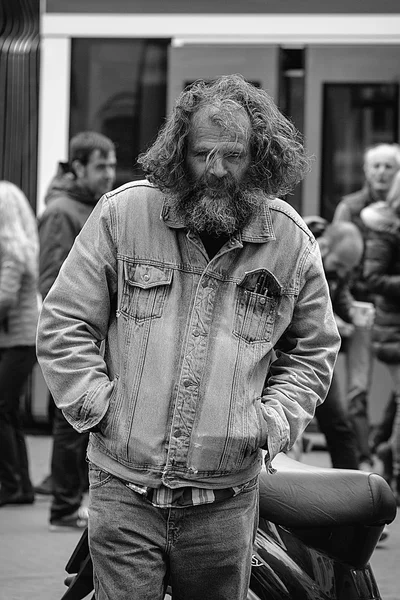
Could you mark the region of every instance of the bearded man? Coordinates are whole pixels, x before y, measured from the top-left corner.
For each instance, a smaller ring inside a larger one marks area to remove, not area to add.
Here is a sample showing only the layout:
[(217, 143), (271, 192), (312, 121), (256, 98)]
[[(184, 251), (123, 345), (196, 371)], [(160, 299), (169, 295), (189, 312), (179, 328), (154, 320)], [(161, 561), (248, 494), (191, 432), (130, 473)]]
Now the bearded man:
[(304, 175), (310, 165), (297, 132), (264, 91), (256, 88), (236, 74), (209, 83), (198, 82), (182, 93), (153, 146), (139, 160), (148, 179), (131, 183), (103, 196), (86, 224), (44, 303), (40, 319), (37, 351), (47, 384), (69, 422), (80, 432), (90, 431), (88, 455), (90, 472), (89, 541), (93, 564), (96, 600), (161, 600), (169, 581), (175, 600), (201, 600), (206, 592), (208, 600), (246, 599), (249, 582), (253, 539), (258, 520), (258, 477), (264, 458), (268, 472), (277, 453), (288, 450), (302, 433), (329, 389), (339, 341), (318, 245), (298, 214), (276, 195), (287, 193)]

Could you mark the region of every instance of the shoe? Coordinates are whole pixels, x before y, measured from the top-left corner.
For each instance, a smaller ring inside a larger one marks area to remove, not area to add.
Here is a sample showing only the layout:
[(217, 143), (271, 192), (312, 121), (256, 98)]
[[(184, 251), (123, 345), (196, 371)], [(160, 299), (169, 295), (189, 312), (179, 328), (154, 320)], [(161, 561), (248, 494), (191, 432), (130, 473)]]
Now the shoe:
[(86, 528), (88, 524), (88, 511), (87, 507), (80, 507), (79, 509), (70, 515), (66, 515), (58, 519), (52, 520), (49, 525), (49, 531), (54, 532), (63, 531), (82, 530)]
[(24, 493), (19, 491), (10, 494), (3, 491), (4, 492), (0, 492), (0, 506), (11, 505), (32, 505), (35, 500), (34, 494), (28, 493)]
[(42, 480), (43, 481), (33, 488), (36, 494), (45, 495), (53, 495), (53, 486), (52, 479), (51, 475), (48, 475)]

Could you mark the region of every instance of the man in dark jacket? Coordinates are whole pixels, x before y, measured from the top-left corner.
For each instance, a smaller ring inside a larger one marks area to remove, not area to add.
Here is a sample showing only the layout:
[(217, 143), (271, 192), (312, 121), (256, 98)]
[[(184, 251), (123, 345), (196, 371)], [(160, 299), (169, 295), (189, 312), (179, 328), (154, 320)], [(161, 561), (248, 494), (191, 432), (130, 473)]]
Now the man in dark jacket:
[[(371, 385), (372, 366), (371, 329), (364, 327), (356, 326), (352, 335), (348, 340), (346, 348), (347, 376), (347, 402), (350, 416), (357, 438), (360, 468), (364, 470), (370, 470), (373, 464), (369, 442), (368, 394)], [(360, 217), (361, 210), (373, 202), (380, 200), (385, 200), (395, 174), (400, 169), (400, 146), (396, 144), (379, 144), (366, 150), (364, 156), (365, 186), (360, 190), (344, 197), (337, 207), (332, 222), (349, 221), (355, 223), (366, 239), (366, 228)], [(352, 295), (356, 301), (367, 302), (373, 301), (366, 285), (363, 275), (363, 259), (351, 288)]]
[[(44, 299), (52, 286), (75, 240), (100, 197), (112, 189), (115, 179), (116, 162), (115, 147), (111, 140), (99, 133), (88, 131), (79, 133), (71, 139), (69, 150), (69, 163), (59, 163), (58, 172), (50, 184), (45, 200), (46, 208), (39, 220), (40, 251), (39, 272), (39, 290)], [(87, 468), (85, 458), (88, 434), (80, 434), (68, 423), (59, 409), (54, 407), (53, 436), (53, 445), (51, 465), (51, 473), (36, 489), (37, 493), (53, 493), (53, 498), (50, 511), (50, 530), (58, 530), (85, 527), (87, 523), (85, 511), (81, 509), (83, 492), (87, 486)]]

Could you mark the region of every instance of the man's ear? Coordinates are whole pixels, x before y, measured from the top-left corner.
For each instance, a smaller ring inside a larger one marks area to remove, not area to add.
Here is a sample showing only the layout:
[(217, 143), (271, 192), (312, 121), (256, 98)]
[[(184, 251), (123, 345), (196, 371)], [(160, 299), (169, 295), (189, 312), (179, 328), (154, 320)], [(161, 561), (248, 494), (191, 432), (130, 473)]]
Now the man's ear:
[(73, 171), (78, 179), (82, 179), (84, 177), (85, 171), (85, 166), (77, 159), (72, 162), (71, 166)]

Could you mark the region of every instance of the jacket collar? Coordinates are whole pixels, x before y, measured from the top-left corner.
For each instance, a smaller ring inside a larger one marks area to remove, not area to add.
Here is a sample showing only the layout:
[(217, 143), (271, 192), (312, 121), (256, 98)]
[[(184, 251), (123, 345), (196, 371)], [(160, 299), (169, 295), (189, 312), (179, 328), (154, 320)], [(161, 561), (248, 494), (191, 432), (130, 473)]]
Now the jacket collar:
[(75, 175), (70, 171), (68, 163), (59, 162), (58, 165), (57, 173), (50, 183), (45, 198), (45, 203), (48, 204), (54, 199), (59, 197), (68, 198), (90, 206), (95, 206), (98, 200), (89, 189), (77, 182)]
[[(265, 199), (261, 207), (259, 214), (251, 219), (249, 223), (244, 227), (237, 237), (242, 241), (256, 243), (264, 243), (270, 240), (276, 239), (273, 227), (271, 212), (269, 206), (269, 199), (266, 195)], [(168, 196), (165, 196), (160, 217), (168, 227), (177, 229), (179, 228), (184, 229), (185, 225), (182, 218), (168, 200)]]

